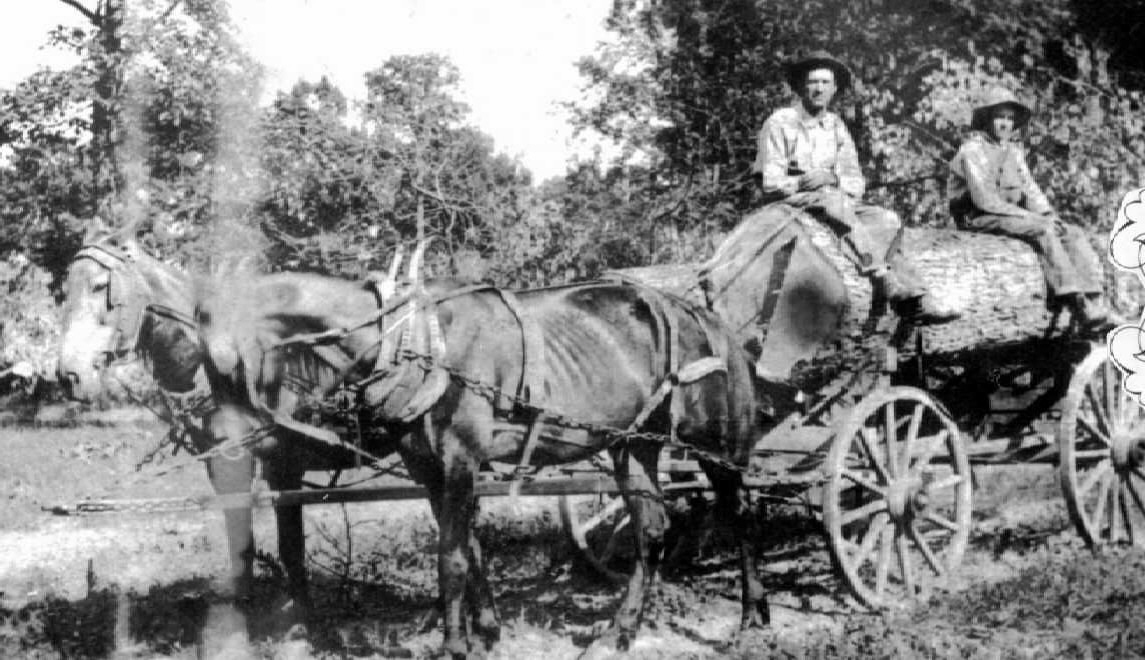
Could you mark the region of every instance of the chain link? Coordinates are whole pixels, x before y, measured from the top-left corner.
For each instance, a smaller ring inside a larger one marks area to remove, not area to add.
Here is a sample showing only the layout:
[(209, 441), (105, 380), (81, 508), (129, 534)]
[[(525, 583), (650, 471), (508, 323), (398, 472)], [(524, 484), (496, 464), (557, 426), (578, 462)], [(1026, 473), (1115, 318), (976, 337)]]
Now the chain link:
[[(400, 358), (417, 363), (419, 367), (427, 371), (436, 368), (446, 371), (454, 381), (492, 402), (510, 401), (519, 408), (535, 415), (542, 415), (546, 423), (570, 430), (579, 430), (603, 436), (608, 439), (608, 447), (620, 442), (646, 442), (664, 447), (685, 449), (700, 459), (742, 476), (749, 474), (748, 467), (739, 465), (723, 456), (667, 434), (636, 430), (628, 430), (608, 425), (576, 420), (564, 414), (547, 409), (517, 395), (505, 392), (502, 388), (472, 377), (457, 368), (438, 363), (432, 356), (403, 348), (399, 353)], [(594, 465), (609, 472), (594, 454)]]

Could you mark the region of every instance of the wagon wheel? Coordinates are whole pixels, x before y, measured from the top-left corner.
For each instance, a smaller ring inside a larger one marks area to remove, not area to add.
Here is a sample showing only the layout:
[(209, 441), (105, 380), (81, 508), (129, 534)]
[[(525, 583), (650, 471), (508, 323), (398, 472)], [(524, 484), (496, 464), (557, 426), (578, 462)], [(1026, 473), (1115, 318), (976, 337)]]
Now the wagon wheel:
[(824, 520), (835, 562), (856, 597), (867, 606), (880, 607), (912, 601), (957, 567), (966, 545), (971, 523), (971, 484), (969, 463), (960, 431), (948, 414), (926, 392), (910, 387), (894, 387), (878, 390), (862, 400), (840, 426), (829, 453), (823, 498)]
[[(562, 523), (570, 539), (586, 562), (602, 576), (618, 584), (625, 584), (630, 576), (635, 558), (635, 544), (629, 515), (623, 498), (616, 492), (582, 496), (572, 495), (560, 496), (559, 507)], [(660, 485), (664, 490), (666, 504), (694, 492), (710, 489), (706, 477), (692, 468), (671, 468), (673, 458), (670, 451), (666, 450), (661, 457)], [(681, 561), (693, 548), (687, 547), (682, 538), (677, 538), (675, 543), (669, 542), (664, 551), (665, 561)]]
[(1138, 546), (1145, 544), (1145, 411), (1124, 387), (1120, 371), (1112, 362), (1104, 345), (1096, 345), (1075, 370), (1064, 403), (1059, 427), (1060, 475), (1069, 512), (1081, 536), (1091, 547), (1106, 543), (1128, 542)]
[(559, 510), (564, 528), (585, 561), (602, 576), (617, 584), (625, 584), (631, 572), (635, 546), (630, 518), (623, 498), (618, 494), (602, 494), (591, 496), (562, 496), (559, 501)]

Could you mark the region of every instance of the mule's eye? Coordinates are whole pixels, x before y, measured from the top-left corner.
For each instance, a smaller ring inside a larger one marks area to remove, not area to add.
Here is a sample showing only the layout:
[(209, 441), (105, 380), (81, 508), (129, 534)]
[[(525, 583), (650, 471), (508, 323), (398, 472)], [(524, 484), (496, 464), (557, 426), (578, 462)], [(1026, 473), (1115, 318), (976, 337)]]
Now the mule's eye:
[(104, 281), (94, 282), (92, 286), (92, 291), (97, 293), (106, 290), (108, 287), (108, 282)]

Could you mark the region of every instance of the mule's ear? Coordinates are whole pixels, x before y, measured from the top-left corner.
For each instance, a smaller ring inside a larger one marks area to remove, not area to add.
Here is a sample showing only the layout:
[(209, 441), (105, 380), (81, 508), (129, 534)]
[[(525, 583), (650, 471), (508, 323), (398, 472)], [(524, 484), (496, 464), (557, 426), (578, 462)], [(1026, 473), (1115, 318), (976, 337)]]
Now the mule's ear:
[(410, 281), (419, 283), (422, 281), (421, 274), (421, 270), (424, 253), (429, 244), (432, 239), (428, 238), (418, 243), (411, 258), (407, 277)]
[(392, 282), (396, 282), (396, 278), (400, 267), (400, 264), (404, 256), (404, 244), (398, 243), (394, 256), (387, 273), (387, 279)]

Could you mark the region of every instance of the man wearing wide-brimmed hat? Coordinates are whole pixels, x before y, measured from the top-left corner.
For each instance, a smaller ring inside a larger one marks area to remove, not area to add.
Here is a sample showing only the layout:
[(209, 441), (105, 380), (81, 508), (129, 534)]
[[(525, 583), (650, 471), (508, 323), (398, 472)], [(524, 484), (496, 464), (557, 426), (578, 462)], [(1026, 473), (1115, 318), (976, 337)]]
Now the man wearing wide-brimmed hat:
[(973, 110), (971, 132), (952, 161), (949, 191), (951, 212), (960, 228), (1015, 237), (1030, 243), (1038, 252), (1045, 276), (1049, 298), (1068, 307), (1084, 327), (1093, 330), (1106, 330), (1111, 324), (1110, 314), (1102, 301), (1102, 267), (1083, 230), (1079, 227), (1062, 222), (1029, 171), (1024, 152), (1014, 139), (1030, 119), (1031, 111), (1009, 90), (998, 88), (989, 91), (984, 102)]
[(852, 249), (852, 256), (860, 271), (882, 287), (887, 297), (900, 313), (925, 323), (945, 322), (956, 318), (957, 313), (943, 308), (928, 294), (921, 281), (906, 264), (899, 251), (902, 223), (894, 212), (861, 202), (865, 184), (853, 141), (845, 124), (828, 106), (836, 94), (850, 89), (852, 76), (847, 66), (826, 52), (818, 51), (788, 64), (786, 71), (789, 85), (800, 97), (793, 105), (776, 110), (765, 122), (758, 136), (758, 152), (753, 171), (760, 175), (766, 203), (781, 202), (810, 212), (838, 233)]

